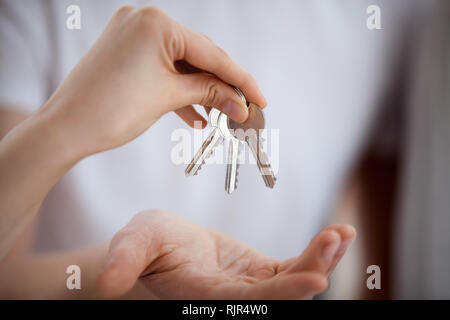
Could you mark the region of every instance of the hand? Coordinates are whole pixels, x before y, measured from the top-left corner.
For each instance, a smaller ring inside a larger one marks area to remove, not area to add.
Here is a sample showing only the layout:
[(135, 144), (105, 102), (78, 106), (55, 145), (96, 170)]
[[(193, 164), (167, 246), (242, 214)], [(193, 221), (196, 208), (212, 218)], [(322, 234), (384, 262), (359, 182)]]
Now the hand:
[(104, 297), (118, 297), (124, 294), (134, 286), (138, 278), (151, 293), (162, 299), (308, 299), (327, 288), (328, 283), (327, 278), (343, 255), (355, 236), (355, 230), (349, 225), (333, 225), (326, 228), (318, 234), (300, 256), (281, 261), (270, 258), (243, 243), (218, 232), (195, 225), (180, 217), (167, 212), (151, 211), (141, 213), (134, 217), (129, 224), (115, 235), (111, 242), (106, 265), (97, 280), (97, 288)]
[(140, 135), (164, 114), (170, 111), (176, 111), (188, 124), (193, 125), (194, 121), (203, 121), (203, 126), (207, 123), (200, 114), (193, 108), (192, 104), (216, 107), (237, 121), (244, 121), (247, 116), (247, 109), (233, 89), (228, 84), (239, 87), (249, 100), (263, 107), (267, 104), (252, 76), (241, 68), (221, 49), (208, 38), (179, 24), (156, 7), (147, 7), (139, 9), (131, 7), (123, 7), (116, 12), (103, 33), (93, 46), (53, 95), (40, 112), (45, 114), (59, 125), (68, 145), (81, 150), (83, 156), (119, 146)]

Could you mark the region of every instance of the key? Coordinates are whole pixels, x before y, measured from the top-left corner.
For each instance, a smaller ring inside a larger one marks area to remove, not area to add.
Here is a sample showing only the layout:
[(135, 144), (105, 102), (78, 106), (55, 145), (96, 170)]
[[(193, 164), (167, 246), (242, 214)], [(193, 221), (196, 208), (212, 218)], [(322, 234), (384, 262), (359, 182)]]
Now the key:
[(232, 135), (228, 128), (228, 117), (222, 113), (219, 118), (219, 128), (224, 139), (228, 143), (227, 154), (227, 164), (225, 180), (225, 189), (229, 195), (237, 188), (237, 180), (239, 164), (238, 165), (238, 160), (241, 142)]
[(204, 162), (211, 154), (214, 148), (220, 143), (222, 139), (222, 135), (218, 127), (218, 123), (219, 117), (221, 113), (218, 109), (212, 108), (209, 114), (209, 123), (211, 128), (211, 132), (205, 140), (202, 145), (186, 168), (185, 171), (186, 176), (192, 176), (197, 174)]
[(265, 128), (265, 121), (263, 112), (259, 107), (251, 103), (247, 103), (243, 94), (238, 88), (233, 87), (238, 94), (249, 109), (249, 115), (247, 120), (243, 123), (238, 123), (229, 118), (218, 110), (213, 108), (209, 115), (209, 123), (211, 128), (211, 132), (185, 170), (186, 176), (192, 176), (197, 174), (205, 160), (209, 157), (215, 147), (223, 140), (228, 144), (227, 153), (227, 165), (225, 185), (226, 190), (230, 195), (237, 187), (237, 180), (239, 164), (238, 163), (239, 152), (241, 148), (241, 142), (246, 142), (256, 160), (258, 168), (267, 187), (273, 188), (275, 183), (276, 179), (267, 156), (262, 147), (259, 131)]
[[(228, 145), (227, 150), (227, 164), (225, 180), (225, 189), (229, 195), (237, 188), (237, 181), (238, 171), (239, 167), (238, 160), (240, 149), (240, 141), (233, 136), (229, 130), (228, 125), (228, 117), (222, 113), (219, 119), (219, 128), (225, 140)], [(241, 90), (233, 86), (234, 89), (240, 97), (242, 101), (246, 104), (246, 99)]]
[(259, 107), (252, 103), (248, 103), (248, 113), (249, 111), (248, 119), (243, 123), (238, 123), (229, 118), (227, 119), (228, 127), (236, 138), (247, 143), (256, 161), (258, 168), (266, 186), (266, 187), (273, 188), (276, 182), (276, 178), (273, 172), (267, 155), (264, 151), (261, 143), (260, 130), (265, 129), (265, 121), (263, 111)]

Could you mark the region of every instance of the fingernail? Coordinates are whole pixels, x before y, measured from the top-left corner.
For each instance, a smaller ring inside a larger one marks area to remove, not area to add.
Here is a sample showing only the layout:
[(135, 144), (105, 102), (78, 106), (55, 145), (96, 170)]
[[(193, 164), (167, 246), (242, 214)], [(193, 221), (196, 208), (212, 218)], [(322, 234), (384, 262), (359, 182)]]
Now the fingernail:
[(339, 248), (336, 253), (336, 255), (340, 255), (344, 253), (352, 243), (354, 239), (353, 237), (352, 239), (348, 239), (342, 242)]
[(222, 111), (228, 116), (234, 120), (239, 122), (243, 122), (247, 119), (248, 113), (247, 107), (232, 100), (227, 100), (222, 107)]
[(329, 262), (333, 259), (337, 252), (340, 247), (340, 242), (336, 241), (332, 243), (325, 246), (322, 252), (322, 258), (325, 262)]

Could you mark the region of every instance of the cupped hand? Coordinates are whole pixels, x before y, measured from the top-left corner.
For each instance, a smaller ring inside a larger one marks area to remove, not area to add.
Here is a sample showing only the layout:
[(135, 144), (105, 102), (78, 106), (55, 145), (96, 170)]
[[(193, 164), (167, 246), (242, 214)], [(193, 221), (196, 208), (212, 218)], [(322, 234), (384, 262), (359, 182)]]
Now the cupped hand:
[(204, 127), (207, 121), (193, 108), (192, 104), (216, 107), (237, 121), (244, 121), (247, 116), (247, 108), (229, 84), (239, 87), (244, 93), (247, 99), (263, 107), (266, 103), (253, 77), (236, 64), (226, 53), (207, 37), (183, 26), (172, 19), (157, 7), (146, 7), (138, 9), (133, 7), (123, 7), (117, 11), (100, 37), (40, 111), (58, 122), (72, 147), (81, 149), (84, 156), (119, 146), (135, 138), (147, 129), (164, 114), (173, 110), (191, 126), (197, 121), (202, 121)]
[(146, 211), (135, 216), (130, 223), (115, 235), (111, 242), (107, 260), (104, 268), (97, 280), (97, 288), (104, 297), (119, 297), (129, 291), (139, 279), (152, 295), (162, 299), (309, 299), (326, 289), (328, 285), (327, 278), (343, 255), (355, 236), (353, 227), (346, 225), (331, 225), (316, 235), (307, 248), (299, 256), (280, 261), (268, 257), (245, 244), (218, 232), (193, 224), (182, 218), (171, 213), (158, 211)]

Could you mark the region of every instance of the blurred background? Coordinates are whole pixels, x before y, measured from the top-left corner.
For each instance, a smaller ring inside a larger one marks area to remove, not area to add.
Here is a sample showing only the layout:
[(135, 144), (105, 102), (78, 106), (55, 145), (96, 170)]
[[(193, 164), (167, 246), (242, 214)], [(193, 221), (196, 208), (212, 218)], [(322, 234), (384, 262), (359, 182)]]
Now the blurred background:
[[(113, 13), (122, 5), (156, 5), (180, 23), (209, 36), (256, 79), (269, 104), (265, 111), (267, 128), (279, 129), (279, 147), (267, 152), (279, 162), (278, 180), (274, 190), (266, 189), (255, 165), (241, 165), (238, 188), (230, 197), (224, 190), (225, 166), (208, 164), (195, 178), (185, 179), (184, 166), (170, 161), (175, 142), (171, 140), (171, 132), (186, 125), (173, 114), (165, 117), (139, 138), (120, 148), (92, 156), (77, 164), (51, 191), (34, 222), (15, 248), (15, 255), (26, 251), (47, 252), (78, 249), (109, 238), (139, 211), (155, 208), (173, 211), (199, 224), (222, 231), (251, 245), (270, 256), (281, 259), (299, 254), (318, 231), (329, 223), (350, 223), (356, 226), (359, 236), (331, 278), (331, 287), (320, 299), (371, 299), (450, 298), (450, 190), (450, 1), (412, 0), (322, 0), (245, 1), (229, 0), (156, 1), (56, 0), (1, 0), (0, 21), (0, 131), (3, 135), (42, 105), (102, 32)], [(366, 283), (369, 265), (378, 265), (381, 271), (381, 289), (368, 290)], [(67, 7), (77, 5), (81, 11), (80, 29), (67, 28)], [(379, 28), (372, 28), (374, 19), (379, 19)], [(380, 12), (367, 9), (374, 4)]]

